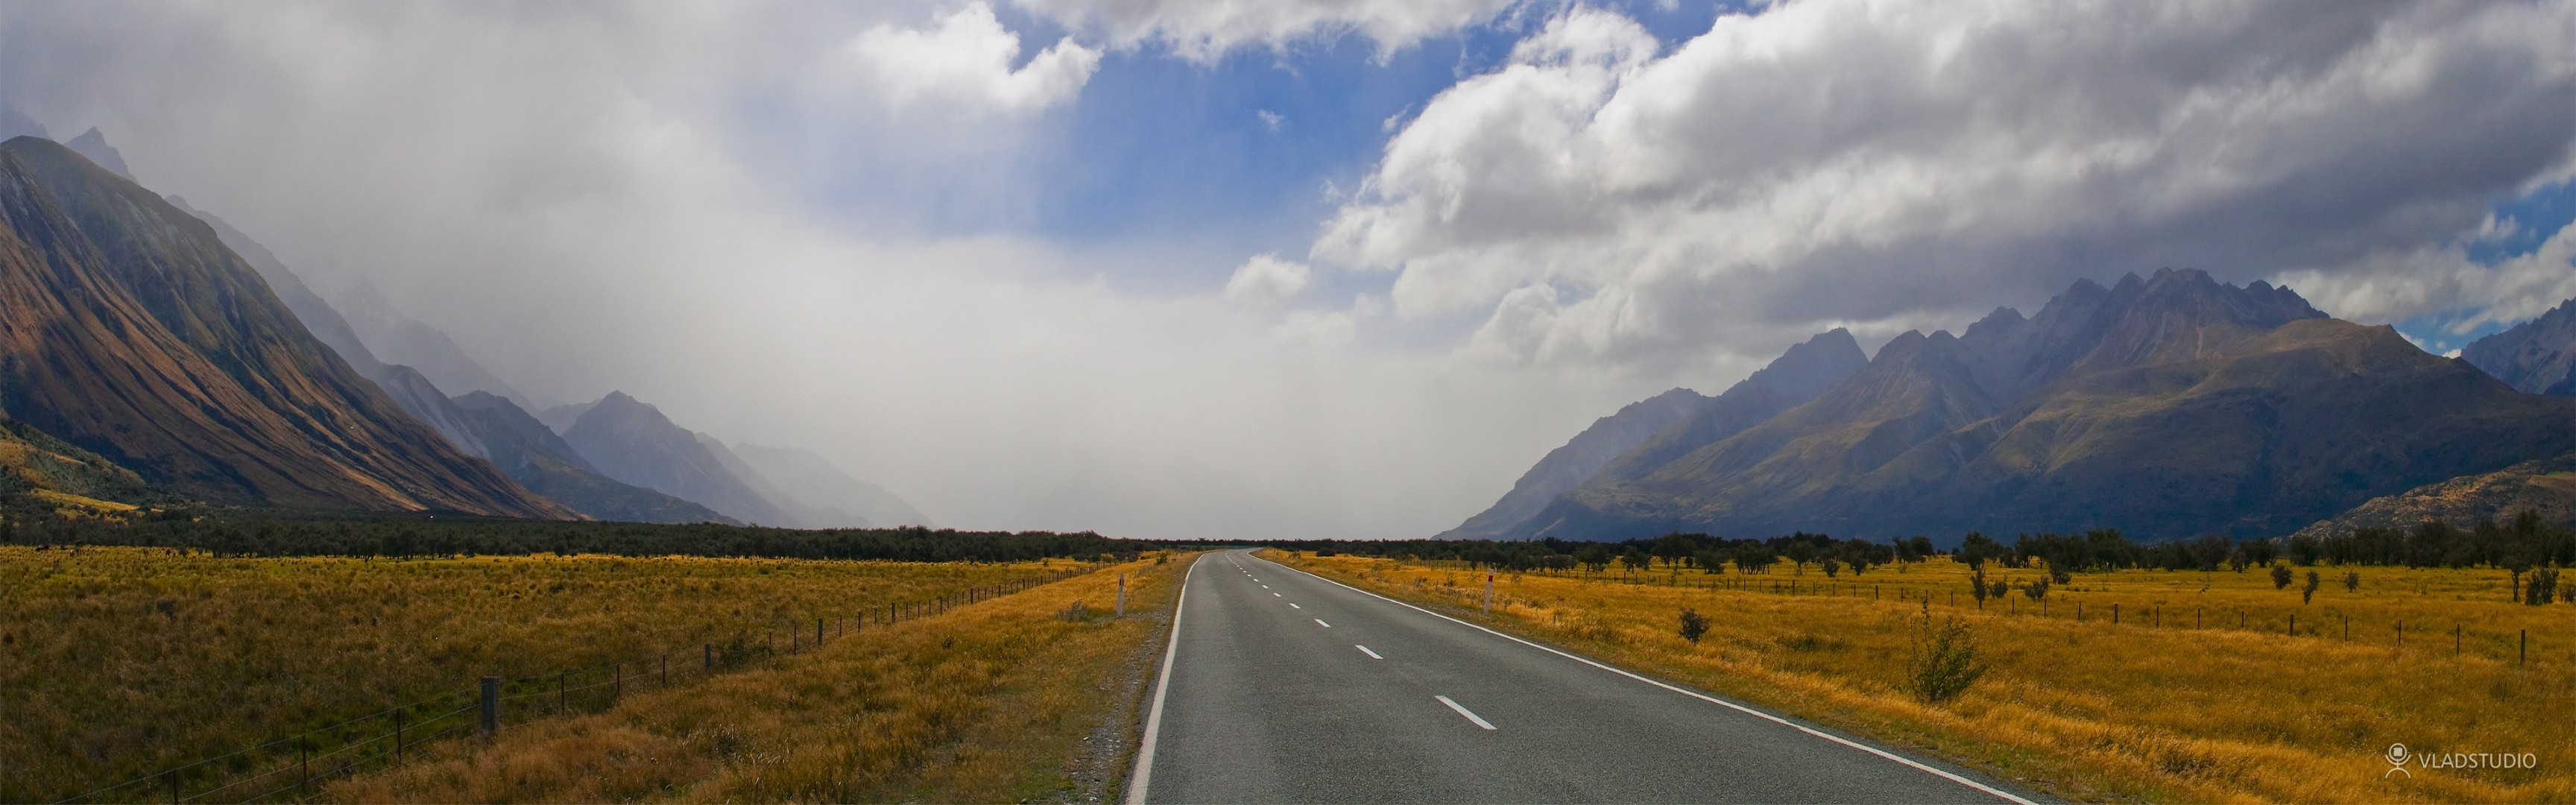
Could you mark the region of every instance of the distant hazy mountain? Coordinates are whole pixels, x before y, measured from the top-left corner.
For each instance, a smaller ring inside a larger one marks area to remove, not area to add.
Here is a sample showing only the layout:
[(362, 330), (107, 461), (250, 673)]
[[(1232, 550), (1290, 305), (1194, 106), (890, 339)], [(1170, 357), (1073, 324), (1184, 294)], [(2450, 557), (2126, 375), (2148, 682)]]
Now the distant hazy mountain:
[(2223, 286), (2199, 271), (2160, 271), (2152, 278), (2126, 277), (2113, 289), (2082, 281), (2027, 320), (2007, 308), (1970, 327), (1965, 335), (1907, 333), (1813, 399), (1627, 480), (1575, 489), (1511, 531), (1513, 537), (1622, 538), (1679, 529), (1748, 537), (1805, 530), (1874, 537), (1925, 533), (1949, 541), (1970, 528), (1997, 533), (2113, 526), (2147, 539), (2199, 535), (2278, 536), (2381, 495), (2576, 449), (2576, 402), (2522, 394), (2460, 362), (2425, 354), (2391, 330), (2328, 319), (2286, 288)]
[(854, 478), (825, 458), (808, 450), (736, 444), (731, 452), (747, 463), (748, 467), (775, 487), (786, 499), (780, 503), (798, 506), (797, 516), (810, 527), (881, 527), (937, 525), (908, 502), (874, 484)]
[(98, 128), (92, 127), (82, 134), (62, 144), (85, 157), (94, 164), (128, 180), (133, 178), (120, 152), (106, 143), (104, 136)]
[(22, 136), (31, 136), (39, 138), (52, 139), (45, 127), (14, 107), (0, 103), (0, 141)]
[(476, 433), (473, 425), (464, 412), (436, 386), (410, 367), (388, 364), (375, 378), (379, 387), (401, 407), (422, 423), (430, 426), (457, 448), (479, 458), (490, 458), (490, 452)]
[(620, 392), (612, 392), (578, 415), (562, 437), (580, 456), (610, 478), (691, 501), (738, 520), (755, 524), (794, 527), (801, 522), (758, 492), (693, 432), (674, 424), (656, 408)]
[(128, 469), (155, 486), (211, 502), (342, 509), (443, 510), (523, 517), (569, 517), (571, 510), (536, 496), (403, 412), (385, 393), (312, 335), (245, 260), (226, 247), (210, 226), (60, 144), (24, 136), (0, 145), (0, 411)]
[(450, 394), (484, 391), (526, 403), (530, 399), (469, 356), (446, 332), (402, 314), (371, 284), (361, 279), (338, 290), (332, 298), (337, 309), (379, 360), (411, 366)]
[(2576, 300), (2569, 300), (2541, 316), (2471, 343), (2460, 352), (2463, 359), (2519, 390), (2529, 393), (2576, 397)]
[(164, 200), (210, 225), (224, 244), (247, 261), (267, 283), (272, 291), (310, 331), (364, 376), (380, 379), (386, 367), (366, 345), (340, 313), (308, 286), (298, 274), (287, 267), (269, 250), (219, 217), (194, 207), (178, 195), (167, 195)]
[(602, 401), (595, 400), (588, 402), (567, 404), (555, 406), (533, 413), (542, 423), (557, 433), (568, 433), (581, 416)]
[(671, 523), (716, 522), (732, 524), (740, 523), (701, 505), (652, 490), (619, 482), (598, 472), (559, 436), (509, 400), (480, 390), (453, 399), (454, 406), (464, 414), (477, 441), (487, 447), (489, 459), (501, 470), (534, 491), (562, 503), (587, 516), (609, 521)]

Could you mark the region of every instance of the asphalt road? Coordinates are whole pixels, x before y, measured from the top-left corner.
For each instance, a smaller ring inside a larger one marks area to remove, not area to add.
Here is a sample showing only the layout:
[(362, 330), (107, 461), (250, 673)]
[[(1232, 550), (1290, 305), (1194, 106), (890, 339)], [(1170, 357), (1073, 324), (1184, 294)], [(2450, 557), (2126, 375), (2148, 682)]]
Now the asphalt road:
[(1191, 569), (1129, 790), (1130, 802), (1999, 802), (2028, 796), (1971, 772), (1897, 755), (1859, 740), (1765, 714), (1456, 621), (1255, 558), (1247, 550), (1205, 554)]

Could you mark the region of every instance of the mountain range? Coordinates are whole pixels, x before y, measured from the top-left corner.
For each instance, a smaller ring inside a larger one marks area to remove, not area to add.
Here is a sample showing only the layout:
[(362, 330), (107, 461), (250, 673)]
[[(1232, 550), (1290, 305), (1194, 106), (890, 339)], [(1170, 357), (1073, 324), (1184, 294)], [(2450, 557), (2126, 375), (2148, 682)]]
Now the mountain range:
[[(2388, 327), (2368, 327), (2328, 318), (2285, 287), (2223, 285), (2199, 270), (2164, 271), (2103, 286), (2081, 280), (2029, 318), (2005, 307), (1957, 334), (1908, 332), (1887, 343), (1863, 365), (1808, 356), (1786, 355), (1774, 365), (1832, 381), (1801, 400), (1780, 392), (1776, 412), (1756, 406), (1720, 425), (1712, 412), (1664, 426), (1524, 518), (1528, 495), (1519, 488), (1463, 526), (1505, 538), (1615, 539), (1683, 530), (1742, 536), (1805, 530), (1878, 537), (1923, 533), (1953, 540), (1968, 530), (2005, 533), (2115, 527), (2144, 538), (2281, 536), (2374, 498), (2576, 450), (2576, 401), (2524, 393), (2464, 361), (2428, 355)], [(1616, 415), (1597, 424), (1577, 453), (1598, 456), (1640, 429), (1610, 427)]]
[[(343, 288), (336, 306), (249, 235), (176, 195), (157, 197), (134, 182), (120, 156), (94, 128), (65, 145), (42, 138), (42, 127), (0, 107), (0, 127), (28, 134), (0, 145), (0, 223), (0, 400), (0, 497), (114, 511), (134, 503), (204, 502), (299, 509), (448, 511), (499, 516), (669, 522), (742, 522), (821, 527), (929, 523), (909, 505), (807, 451), (760, 448), (761, 471), (713, 439), (670, 424), (659, 412), (620, 393), (580, 436), (607, 461), (586, 455), (571, 442), (527, 412), (523, 397), (466, 355), (443, 331), (401, 315), (363, 282)], [(603, 464), (661, 487), (627, 483), (599, 469)], [(662, 487), (716, 501), (708, 506)]]
[(534, 494), (418, 422), (307, 330), (252, 267), (222, 243), (211, 227), (130, 181), (51, 141), (24, 135), (0, 144), (0, 341), (0, 409), (10, 418), (109, 460), (164, 490), (211, 502), (327, 509), (440, 511), (541, 518), (575, 517), (571, 510)]
[(2559, 396), (2576, 396), (2576, 300), (2570, 300), (2536, 318), (2473, 342), (2461, 350), (2461, 358), (2519, 390), (2529, 393)]

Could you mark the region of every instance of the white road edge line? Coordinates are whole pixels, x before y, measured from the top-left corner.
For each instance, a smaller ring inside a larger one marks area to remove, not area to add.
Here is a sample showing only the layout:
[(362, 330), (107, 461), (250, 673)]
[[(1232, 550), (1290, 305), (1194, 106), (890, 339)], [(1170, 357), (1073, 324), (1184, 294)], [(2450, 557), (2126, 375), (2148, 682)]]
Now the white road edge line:
[(1293, 602), (1289, 602), (1289, 605), (1293, 608), (1298, 609), (1302, 609), (1301, 606)]
[(1484, 730), (1493, 731), (1497, 729), (1496, 727), (1469, 710), (1444, 695), (1434, 695), (1436, 699)]
[(1929, 773), (2019, 805), (2039, 805), (2033, 801), (1938, 768), (1883, 750), (1811, 728), (1745, 705), (1699, 693), (1561, 650), (1345, 584), (1336, 580), (1293, 568), (1286, 568), (1335, 585), (1456, 623), (1670, 691), (1719, 705), (1783, 725)]
[(1356, 648), (1373, 659), (1380, 660), (1385, 659), (1364, 645), (1360, 645), (1354, 644)]
[(1313, 620), (1325, 628), (1331, 628), (1331, 625), (1323, 620), (1319, 618)]
[(1280, 593), (1274, 592), (1274, 597), (1284, 597), (1284, 595)]
[(1129, 805), (1144, 805), (1148, 790), (1173, 662), (1176, 656), (1178, 633), (1186, 600), (1187, 584), (1197, 562), (1193, 561), (1185, 573), (1184, 581), (1176, 600), (1166, 654), (1159, 673), (1151, 706), (1140, 744), (1135, 767), (1131, 776), (1132, 784), (1126, 793), (1125, 802)]

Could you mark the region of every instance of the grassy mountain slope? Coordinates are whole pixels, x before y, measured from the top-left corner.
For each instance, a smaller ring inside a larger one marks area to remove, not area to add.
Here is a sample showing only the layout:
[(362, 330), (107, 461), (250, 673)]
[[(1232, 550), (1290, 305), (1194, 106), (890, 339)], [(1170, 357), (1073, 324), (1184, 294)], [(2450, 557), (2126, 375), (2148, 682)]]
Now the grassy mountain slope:
[(569, 517), (571, 512), (518, 486), (489, 465), (464, 454), (409, 416), (310, 334), (209, 227), (152, 193), (47, 140), (21, 137), (0, 145), (0, 405), (13, 417), (105, 457), (159, 487), (206, 501), (323, 509), (443, 510), (526, 517)]

